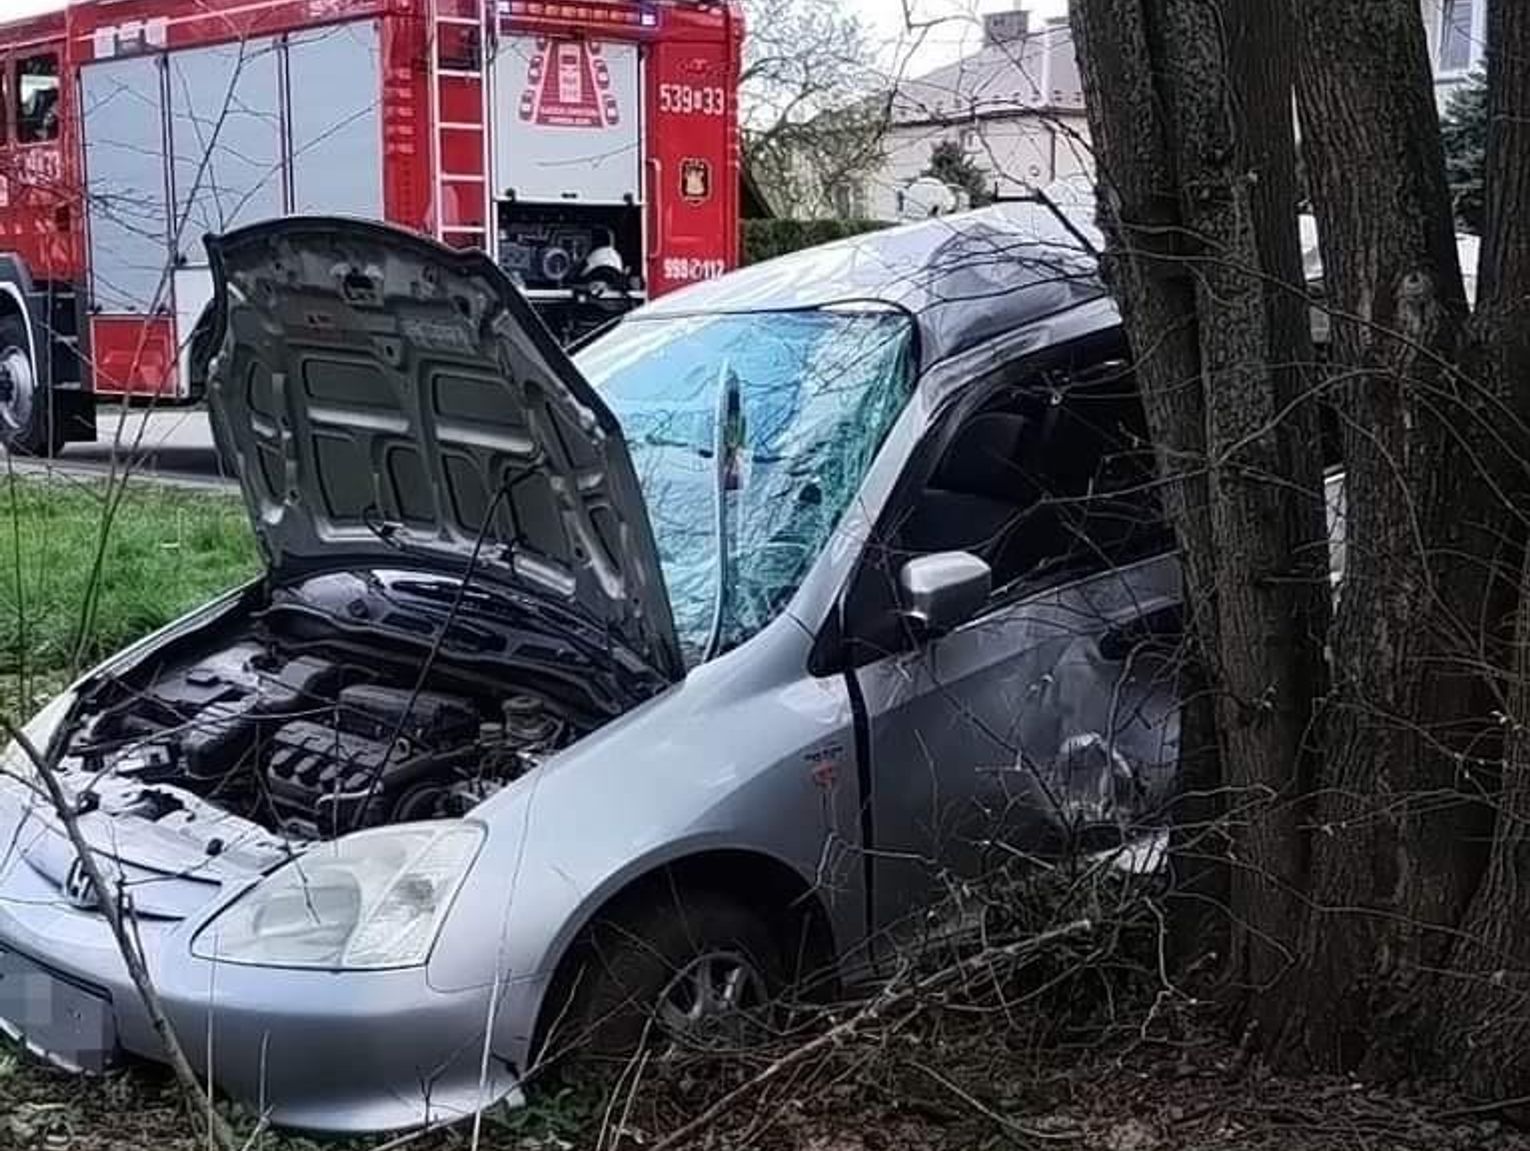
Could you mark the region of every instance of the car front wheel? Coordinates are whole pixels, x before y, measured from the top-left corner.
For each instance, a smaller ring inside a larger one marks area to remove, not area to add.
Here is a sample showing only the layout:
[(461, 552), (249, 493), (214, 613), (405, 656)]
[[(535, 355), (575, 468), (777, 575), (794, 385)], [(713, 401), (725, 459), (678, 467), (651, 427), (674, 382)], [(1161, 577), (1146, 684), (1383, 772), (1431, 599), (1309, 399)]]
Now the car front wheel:
[(764, 1040), (771, 1030), (774, 1003), (785, 983), (781, 951), (767, 923), (752, 911), (726, 896), (705, 892), (670, 892), (655, 900), (632, 901), (599, 919), (584, 933), (543, 1016), (552, 1016), (543, 1047), (544, 1057), (585, 1067), (626, 1059), (641, 1048), (664, 1053), (734, 1049)]

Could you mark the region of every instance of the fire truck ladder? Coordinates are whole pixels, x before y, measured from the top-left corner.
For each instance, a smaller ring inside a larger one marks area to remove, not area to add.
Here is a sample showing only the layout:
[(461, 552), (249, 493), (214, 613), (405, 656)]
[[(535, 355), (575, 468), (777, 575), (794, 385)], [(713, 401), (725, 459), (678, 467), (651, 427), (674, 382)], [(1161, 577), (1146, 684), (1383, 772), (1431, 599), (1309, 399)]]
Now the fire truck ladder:
[(435, 215), (437, 239), (453, 247), (489, 249), (491, 200), (489, 154), (489, 96), (486, 76), (489, 26), (485, 0), (432, 0), (432, 115), (435, 126)]

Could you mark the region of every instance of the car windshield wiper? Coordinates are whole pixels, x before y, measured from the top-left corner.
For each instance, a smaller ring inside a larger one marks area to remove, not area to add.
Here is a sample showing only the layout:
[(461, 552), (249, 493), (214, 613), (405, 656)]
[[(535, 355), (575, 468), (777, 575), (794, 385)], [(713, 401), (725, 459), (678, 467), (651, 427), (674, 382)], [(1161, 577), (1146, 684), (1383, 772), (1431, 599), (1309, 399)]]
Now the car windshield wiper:
[(746, 432), (740, 381), (730, 362), (725, 361), (720, 372), (720, 382), (714, 443), (715, 480), (714, 485), (715, 531), (718, 565), (711, 625), (703, 654), (703, 663), (719, 655), (732, 596), (734, 562), (730, 540), (731, 519), (729, 493), (738, 489), (743, 481), (740, 472)]

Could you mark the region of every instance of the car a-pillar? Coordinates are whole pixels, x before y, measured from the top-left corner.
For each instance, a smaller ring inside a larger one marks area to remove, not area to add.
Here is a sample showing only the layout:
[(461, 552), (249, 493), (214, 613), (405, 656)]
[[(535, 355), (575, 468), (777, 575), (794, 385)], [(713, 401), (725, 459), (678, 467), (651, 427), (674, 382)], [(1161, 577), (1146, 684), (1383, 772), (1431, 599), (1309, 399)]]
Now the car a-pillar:
[(20, 258), (0, 252), (0, 439), (7, 451), (34, 456), (54, 456), (66, 442), (95, 439), (93, 398), (85, 385), (80, 341), (79, 313), (73, 288), (34, 283)]

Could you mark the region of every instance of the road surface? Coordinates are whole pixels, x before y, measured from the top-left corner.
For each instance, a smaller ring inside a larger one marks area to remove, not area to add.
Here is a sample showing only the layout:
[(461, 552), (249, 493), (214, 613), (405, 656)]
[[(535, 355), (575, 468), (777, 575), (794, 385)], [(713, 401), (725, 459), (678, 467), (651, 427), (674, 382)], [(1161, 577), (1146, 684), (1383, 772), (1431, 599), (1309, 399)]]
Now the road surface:
[(134, 475), (190, 486), (232, 487), (234, 483), (214, 446), (207, 414), (202, 408), (159, 409), (128, 408), (116, 403), (100, 405), (97, 410), (97, 440), (94, 444), (78, 443), (68, 445), (56, 461), (40, 461), (15, 457), (12, 462), (17, 469), (26, 472), (50, 472), (81, 477), (103, 476), (131, 465)]

